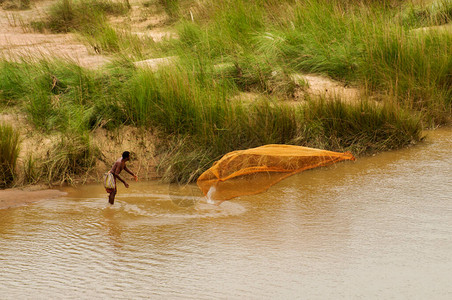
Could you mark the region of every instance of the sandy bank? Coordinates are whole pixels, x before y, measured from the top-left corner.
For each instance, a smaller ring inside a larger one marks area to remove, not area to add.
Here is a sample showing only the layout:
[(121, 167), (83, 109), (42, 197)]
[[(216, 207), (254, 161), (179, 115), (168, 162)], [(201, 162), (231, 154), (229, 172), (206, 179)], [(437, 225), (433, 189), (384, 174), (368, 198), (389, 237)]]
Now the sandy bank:
[(46, 200), (55, 198), (60, 197), (66, 195), (66, 193), (58, 190), (47, 189), (43, 190), (33, 190), (11, 189), (7, 189), (5, 190), (0, 190), (0, 209), (5, 209), (18, 206), (25, 205), (41, 200)]

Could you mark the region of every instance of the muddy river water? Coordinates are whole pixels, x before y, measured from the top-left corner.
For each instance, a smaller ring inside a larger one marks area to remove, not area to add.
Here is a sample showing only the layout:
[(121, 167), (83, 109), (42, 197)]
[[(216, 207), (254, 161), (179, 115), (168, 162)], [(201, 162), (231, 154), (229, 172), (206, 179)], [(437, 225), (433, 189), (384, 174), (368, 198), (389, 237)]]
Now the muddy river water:
[(41, 201), (31, 205), (0, 210), (0, 299), (88, 299), (99, 298), (138, 299), (397, 299), (452, 299), (452, 132), (450, 128), (429, 132), (426, 142), (407, 149), (389, 152), (295, 175), (277, 184), (262, 194), (237, 198), (218, 207), (200, 202), (202, 196), (194, 185), (181, 191), (176, 187), (152, 182), (133, 182), (128, 190), (120, 186), (115, 206), (109, 207), (101, 185), (88, 185), (75, 189), (66, 187), (67, 197)]

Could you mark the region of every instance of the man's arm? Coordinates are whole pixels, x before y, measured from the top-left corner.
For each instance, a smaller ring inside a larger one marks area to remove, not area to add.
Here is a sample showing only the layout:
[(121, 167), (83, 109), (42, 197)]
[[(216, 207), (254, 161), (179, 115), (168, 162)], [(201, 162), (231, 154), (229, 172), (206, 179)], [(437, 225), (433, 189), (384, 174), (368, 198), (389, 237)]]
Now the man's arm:
[(136, 175), (132, 172), (125, 166), (124, 167), (125, 172), (126, 171), (134, 177), (135, 181), (139, 180), (138, 179), (137, 175)]
[(135, 174), (126, 167), (128, 166), (124, 166), (124, 170), (126, 171), (133, 176), (135, 176)]

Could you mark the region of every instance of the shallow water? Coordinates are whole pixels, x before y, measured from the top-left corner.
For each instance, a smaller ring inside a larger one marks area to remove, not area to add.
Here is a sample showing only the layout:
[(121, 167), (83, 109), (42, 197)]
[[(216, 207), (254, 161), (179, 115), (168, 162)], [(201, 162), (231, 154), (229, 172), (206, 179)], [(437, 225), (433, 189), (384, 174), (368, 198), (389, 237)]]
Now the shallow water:
[(266, 193), (234, 199), (218, 207), (200, 202), (202, 196), (194, 185), (180, 191), (178, 187), (149, 182), (131, 183), (131, 189), (120, 187), (115, 205), (110, 207), (101, 185), (84, 186), (78, 189), (67, 189), (67, 197), (39, 202), (29, 206), (0, 210), (0, 299), (92, 298), (239, 299), (351, 299), (373, 298), (432, 299), (450, 299), (452, 295), (451, 277), (452, 263), (452, 129), (440, 129), (430, 133), (426, 142), (408, 149), (389, 152), (295, 175), (270, 188)]

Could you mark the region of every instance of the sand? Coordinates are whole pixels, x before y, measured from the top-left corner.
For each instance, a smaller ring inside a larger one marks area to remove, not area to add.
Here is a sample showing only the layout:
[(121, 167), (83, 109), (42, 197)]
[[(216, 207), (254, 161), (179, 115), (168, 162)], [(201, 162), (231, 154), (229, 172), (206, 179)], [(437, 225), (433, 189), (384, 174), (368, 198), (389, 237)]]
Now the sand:
[(41, 200), (47, 200), (57, 198), (66, 195), (66, 193), (61, 191), (52, 189), (35, 190), (30, 188), (28, 189), (12, 189), (0, 190), (0, 209), (4, 209), (31, 204)]

